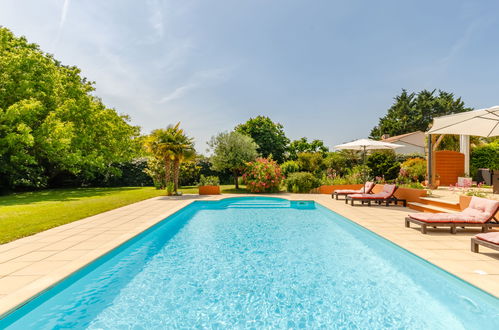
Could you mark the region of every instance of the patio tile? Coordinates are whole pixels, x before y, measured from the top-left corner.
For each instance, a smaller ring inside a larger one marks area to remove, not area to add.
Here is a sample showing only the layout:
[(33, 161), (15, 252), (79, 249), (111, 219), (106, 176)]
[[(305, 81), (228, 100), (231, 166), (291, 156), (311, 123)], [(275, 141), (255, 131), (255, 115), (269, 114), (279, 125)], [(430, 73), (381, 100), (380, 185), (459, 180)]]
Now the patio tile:
[(9, 276), (11, 275), (0, 278), (0, 294), (9, 294), (38, 279), (40, 276), (33, 275), (29, 276)]
[(38, 261), (46, 258), (49, 256), (54, 254), (54, 251), (35, 251), (23, 255), (14, 259), (17, 261)]
[(0, 263), (0, 276), (3, 276), (8, 275), (18, 270), (28, 266), (32, 264), (31, 262), (25, 261), (23, 262), (17, 261), (13, 262)]
[(21, 269), (11, 274), (12, 275), (28, 276), (29, 275), (46, 275), (50, 273), (67, 264), (67, 261), (59, 261), (49, 260), (51, 261), (45, 259), (41, 261), (33, 263), (28, 266)]

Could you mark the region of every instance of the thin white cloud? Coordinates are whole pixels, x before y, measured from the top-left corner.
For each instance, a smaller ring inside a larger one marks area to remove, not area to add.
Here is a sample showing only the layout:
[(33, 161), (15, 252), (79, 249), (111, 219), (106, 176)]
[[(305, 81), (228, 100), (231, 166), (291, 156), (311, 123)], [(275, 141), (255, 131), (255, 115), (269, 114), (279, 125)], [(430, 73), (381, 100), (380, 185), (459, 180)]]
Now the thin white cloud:
[(66, 20), (68, 10), (70, 2), (70, 0), (64, 0), (61, 16), (59, 24), (59, 29), (62, 29)]
[(184, 96), (188, 91), (193, 89), (197, 87), (197, 84), (193, 83), (190, 83), (177, 88), (175, 90), (161, 98), (158, 103), (167, 103), (180, 98)]
[(194, 74), (190, 82), (186, 83), (186, 84), (176, 88), (171, 92), (163, 96), (158, 102), (162, 104), (170, 102), (174, 100), (182, 98), (192, 90), (203, 87), (209, 85), (220, 83), (229, 79), (230, 75), (234, 68), (235, 67), (227, 67), (225, 68), (220, 68), (208, 70), (203, 70), (198, 72)]
[(55, 39), (54, 40), (53, 44), (56, 45), (60, 39), (64, 25), (66, 21), (68, 11), (70, 3), (70, 0), (64, 0), (61, 12), (57, 34)]
[(149, 6), (151, 11), (152, 11), (151, 15), (149, 18), (149, 23), (153, 29), (157, 38), (160, 39), (163, 37), (164, 31), (164, 26), (162, 8), (160, 4), (157, 0), (153, 1), (148, 1)]
[(459, 52), (466, 47), (471, 38), (476, 26), (475, 22), (473, 22), (467, 27), (463, 35), (460, 36), (454, 43), (450, 49), (447, 55), (441, 59), (441, 64), (446, 65), (448, 65)]

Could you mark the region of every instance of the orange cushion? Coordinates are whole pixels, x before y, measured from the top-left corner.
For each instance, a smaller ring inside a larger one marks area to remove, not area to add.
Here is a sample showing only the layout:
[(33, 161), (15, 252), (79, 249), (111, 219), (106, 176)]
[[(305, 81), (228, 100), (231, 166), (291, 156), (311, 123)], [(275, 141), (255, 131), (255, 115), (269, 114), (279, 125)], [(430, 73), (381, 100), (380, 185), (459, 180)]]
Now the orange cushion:
[(444, 223), (448, 222), (457, 223), (484, 223), (483, 219), (479, 217), (476, 217), (472, 215), (467, 215), (462, 212), (460, 213), (452, 213), (454, 214), (446, 213), (415, 213), (409, 214), (409, 217), (417, 220), (429, 223)]
[(499, 232), (489, 232), (487, 233), (481, 233), (476, 235), (475, 238), (495, 244), (499, 245)]

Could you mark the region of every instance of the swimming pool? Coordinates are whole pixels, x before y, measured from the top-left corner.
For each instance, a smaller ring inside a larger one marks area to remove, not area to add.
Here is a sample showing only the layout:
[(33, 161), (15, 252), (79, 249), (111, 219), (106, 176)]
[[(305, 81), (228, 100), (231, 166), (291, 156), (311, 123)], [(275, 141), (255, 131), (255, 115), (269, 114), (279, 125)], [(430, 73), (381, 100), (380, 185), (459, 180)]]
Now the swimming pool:
[(109, 329), (118, 328), (321, 328), (413, 328), (417, 329), (440, 328), (452, 329), (469, 328), (479, 329), (496, 328), (499, 323), (499, 300), (462, 281), (339, 215), (313, 202), (292, 202), (279, 198), (245, 197), (227, 199), (216, 202), (203, 201), (195, 202), (101, 258), (0, 320), (0, 328), (46, 329), (69, 328)]

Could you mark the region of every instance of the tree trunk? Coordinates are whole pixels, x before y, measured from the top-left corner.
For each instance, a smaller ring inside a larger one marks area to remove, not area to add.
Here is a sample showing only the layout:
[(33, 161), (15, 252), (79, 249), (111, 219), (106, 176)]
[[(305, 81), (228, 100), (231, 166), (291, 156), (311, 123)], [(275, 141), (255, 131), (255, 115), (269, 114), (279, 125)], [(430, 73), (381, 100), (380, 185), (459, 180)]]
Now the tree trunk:
[(176, 159), (174, 162), (173, 167), (174, 185), (174, 190), (177, 195), (178, 192), (178, 186), (180, 167), (180, 161)]
[(234, 178), (235, 188), (238, 189), (239, 189), (238, 180), (238, 175), (237, 171), (235, 171), (233, 172)]
[(166, 157), (165, 160), (165, 187), (169, 186), (168, 185), (171, 181), (171, 159), (168, 157)]

